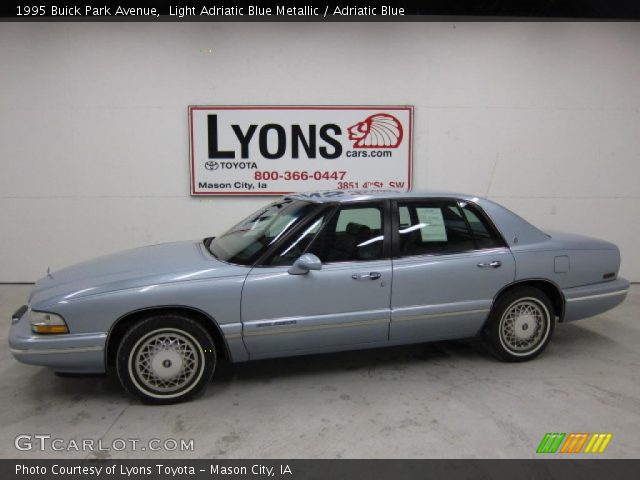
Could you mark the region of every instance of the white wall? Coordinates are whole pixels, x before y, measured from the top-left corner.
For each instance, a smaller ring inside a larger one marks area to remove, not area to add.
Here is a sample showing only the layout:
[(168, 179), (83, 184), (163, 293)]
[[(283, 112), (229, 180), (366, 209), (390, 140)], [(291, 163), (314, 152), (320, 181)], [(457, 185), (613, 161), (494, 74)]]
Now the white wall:
[(623, 253), (622, 274), (640, 282), (640, 256), (635, 249), (640, 237), (640, 24), (610, 23), (527, 23), (269, 24), (4, 23), (0, 29), (0, 282), (32, 281), (43, 275), (48, 265), (54, 269), (100, 254), (150, 243), (201, 237), (219, 232), (270, 198), (190, 198), (189, 191), (187, 104), (415, 104), (415, 188), (449, 189), (487, 195), (511, 208), (535, 224), (598, 236), (617, 242)]

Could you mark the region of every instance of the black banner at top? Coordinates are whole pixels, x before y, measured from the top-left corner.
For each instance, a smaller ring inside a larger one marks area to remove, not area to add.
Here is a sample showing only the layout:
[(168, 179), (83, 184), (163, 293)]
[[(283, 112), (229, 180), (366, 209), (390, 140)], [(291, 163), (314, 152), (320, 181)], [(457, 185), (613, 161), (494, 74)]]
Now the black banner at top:
[(294, 5), (285, 1), (204, 1), (178, 0), (171, 2), (140, 0), (97, 0), (93, 1), (63, 0), (48, 2), (33, 0), (7, 0), (0, 3), (0, 19), (14, 21), (186, 21), (408, 21), (436, 20), (453, 17), (458, 21), (491, 19), (604, 20), (640, 20), (640, 2), (633, 0), (427, 0), (419, 2), (412, 1), (310, 0)]

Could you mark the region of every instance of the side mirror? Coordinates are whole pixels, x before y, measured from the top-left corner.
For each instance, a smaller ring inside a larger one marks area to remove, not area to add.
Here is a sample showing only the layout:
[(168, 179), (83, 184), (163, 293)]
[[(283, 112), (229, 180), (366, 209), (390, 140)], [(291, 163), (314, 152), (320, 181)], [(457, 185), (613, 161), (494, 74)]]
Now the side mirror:
[(315, 255), (310, 253), (306, 253), (299, 257), (293, 264), (288, 271), (289, 274), (296, 275), (307, 274), (311, 270), (320, 270), (322, 266), (321, 260)]

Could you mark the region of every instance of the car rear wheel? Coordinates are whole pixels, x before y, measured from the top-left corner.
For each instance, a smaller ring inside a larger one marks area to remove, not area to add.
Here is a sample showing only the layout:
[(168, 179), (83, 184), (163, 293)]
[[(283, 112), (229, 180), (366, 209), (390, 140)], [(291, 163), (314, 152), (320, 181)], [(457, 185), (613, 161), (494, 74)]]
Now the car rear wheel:
[(119, 380), (126, 390), (146, 403), (159, 404), (177, 403), (191, 399), (204, 391), (212, 378), (216, 364), (216, 351), (214, 343), (208, 332), (199, 324), (188, 318), (175, 315), (161, 315), (148, 318), (134, 325), (124, 336), (118, 350), (116, 363)]
[(520, 362), (530, 360), (537, 356), (545, 349), (551, 338), (555, 324), (555, 315), (552, 303), (542, 291), (532, 287), (519, 287), (508, 292), (500, 297), (494, 305), (484, 332), (485, 339), (492, 352), (501, 360), (513, 362)]

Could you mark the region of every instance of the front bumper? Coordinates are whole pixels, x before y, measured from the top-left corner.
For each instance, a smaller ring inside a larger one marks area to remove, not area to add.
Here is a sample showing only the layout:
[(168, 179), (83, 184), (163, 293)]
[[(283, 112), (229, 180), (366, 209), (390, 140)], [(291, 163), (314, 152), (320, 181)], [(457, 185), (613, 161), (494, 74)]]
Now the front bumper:
[(107, 333), (73, 334), (60, 334), (42, 335), (34, 334), (31, 330), (26, 309), (21, 308), (14, 315), (9, 333), (9, 344), (11, 352), (18, 361), (28, 364), (48, 367), (63, 373), (105, 373), (105, 359), (104, 350), (106, 342)]
[(564, 289), (565, 303), (565, 310), (564, 321), (572, 321), (594, 316), (609, 310), (617, 306), (624, 301), (628, 293), (630, 285), (629, 281), (623, 278), (618, 278), (615, 280), (579, 287)]

